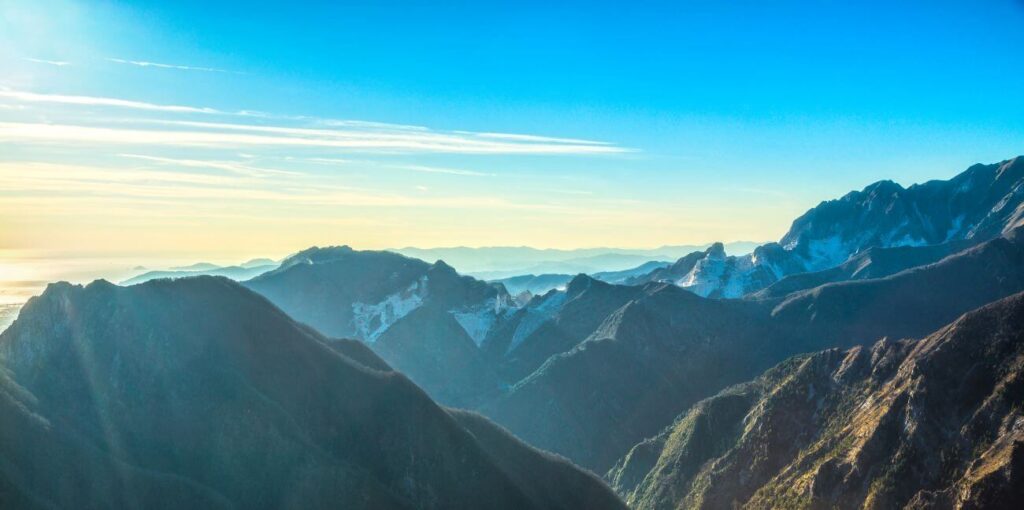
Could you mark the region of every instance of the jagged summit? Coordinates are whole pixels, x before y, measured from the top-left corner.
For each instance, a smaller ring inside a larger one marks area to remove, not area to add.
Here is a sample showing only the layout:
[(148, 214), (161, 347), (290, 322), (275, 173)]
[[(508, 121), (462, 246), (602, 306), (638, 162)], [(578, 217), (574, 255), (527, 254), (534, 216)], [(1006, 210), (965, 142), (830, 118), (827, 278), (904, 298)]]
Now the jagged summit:
[(692, 252), (667, 268), (657, 270), (632, 282), (637, 283), (649, 280), (668, 281), (704, 296), (734, 298), (758, 291), (789, 275), (826, 270), (840, 265), (868, 248), (922, 247), (967, 241), (977, 243), (999, 236), (1024, 222), (1024, 159), (1018, 157), (997, 164), (973, 166), (949, 180), (935, 180), (906, 187), (889, 180), (878, 181), (859, 191), (850, 192), (839, 199), (824, 201), (793, 221), (790, 230), (777, 242), (758, 247), (752, 254), (740, 257), (726, 256), (715, 246), (704, 252)]

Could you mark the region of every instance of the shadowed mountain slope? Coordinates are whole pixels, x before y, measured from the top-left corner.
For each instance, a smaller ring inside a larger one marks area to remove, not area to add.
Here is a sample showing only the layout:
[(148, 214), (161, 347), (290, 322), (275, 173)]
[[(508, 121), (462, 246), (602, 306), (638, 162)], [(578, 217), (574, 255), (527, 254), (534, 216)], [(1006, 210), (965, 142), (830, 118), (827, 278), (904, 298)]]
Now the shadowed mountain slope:
[(633, 448), (608, 476), (636, 510), (688, 508), (1017, 508), (1024, 495), (1024, 306), (1024, 294), (1018, 294), (971, 312), (920, 341), (882, 341), (844, 351), (834, 349), (790, 359), (749, 383), (733, 387), (694, 406), (665, 431)]
[(641, 293), (643, 288), (607, 284), (585, 275), (578, 275), (568, 283), (565, 291), (553, 291), (543, 296), (535, 297), (531, 302), (502, 321), (487, 338), (481, 347), (506, 380), (515, 382), (530, 374), (544, 363), (550, 357), (570, 350), (592, 334), (610, 314)]
[(747, 296), (754, 299), (762, 299), (779, 298), (791, 293), (809, 289), (830, 283), (854, 280), (881, 278), (912, 268), (933, 263), (969, 247), (973, 244), (969, 241), (954, 241), (937, 245), (917, 246), (905, 246), (889, 248), (871, 247), (852, 256), (841, 265), (821, 271), (795, 274), (786, 276), (766, 288)]
[[(468, 428), (358, 342), (332, 342), (293, 320), (260, 296), (224, 278), (200, 277), (173, 281), (154, 281), (124, 289), (101, 281), (83, 287), (56, 283), (26, 305), (18, 320), (0, 336), (0, 501), (0, 506), (99, 508), (339, 508), (557, 508), (566, 507), (623, 508), (607, 487), (568, 464), (515, 441), (501, 439), (501, 432), (484, 420)], [(496, 458), (494, 452), (506, 450), (524, 459), (519, 465)], [(543, 471), (557, 478), (546, 484), (522, 485)]]
[(366, 342), (391, 365), (406, 374), (443, 404), (464, 407), (471, 406), (485, 394), (496, 391), (498, 384), (491, 367), (480, 355), (478, 347), (498, 320), (512, 309), (512, 300), (504, 288), (461, 275), (442, 261), (431, 264), (389, 252), (357, 251), (347, 247), (310, 248), (288, 258), (277, 269), (243, 284), (265, 296), (294, 318), (331, 337), (354, 338)]
[(573, 349), (553, 357), (482, 411), (533, 445), (562, 454), (598, 472), (604, 472), (634, 444), (656, 433), (687, 407), (732, 384), (747, 380), (790, 355), (833, 347), (869, 343), (884, 337), (912, 337), (924, 335), (969, 310), (1024, 289), (1024, 242), (1018, 230), (934, 263), (883, 278), (831, 284), (791, 295), (783, 300), (709, 300), (667, 284), (648, 284), (642, 293), (609, 316), (595, 332)]

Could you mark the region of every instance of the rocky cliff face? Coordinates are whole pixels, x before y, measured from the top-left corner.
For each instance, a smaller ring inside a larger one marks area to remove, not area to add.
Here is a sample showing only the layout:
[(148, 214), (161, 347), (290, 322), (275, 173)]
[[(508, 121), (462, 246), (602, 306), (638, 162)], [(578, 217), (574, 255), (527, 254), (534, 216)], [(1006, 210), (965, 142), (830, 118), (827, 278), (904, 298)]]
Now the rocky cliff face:
[(674, 265), (635, 279), (633, 283), (652, 281), (670, 282), (706, 297), (734, 298), (758, 291), (789, 275), (826, 270), (842, 264), (854, 256), (872, 248), (918, 247), (960, 242), (977, 243), (1003, 234), (1024, 222), (1024, 156), (997, 164), (973, 166), (950, 180), (926, 182), (905, 188), (891, 181), (881, 181), (837, 199), (823, 202), (794, 221), (790, 229), (778, 243), (765, 244), (746, 256), (726, 256), (721, 245), (683, 257)]
[(713, 508), (1014, 508), (1024, 497), (1024, 345), (1024, 294), (1017, 294), (968, 314), (919, 341), (889, 339), (843, 351), (835, 349), (789, 359), (751, 382), (734, 387), (694, 406), (660, 434), (635, 446), (609, 473), (609, 479), (636, 509)]

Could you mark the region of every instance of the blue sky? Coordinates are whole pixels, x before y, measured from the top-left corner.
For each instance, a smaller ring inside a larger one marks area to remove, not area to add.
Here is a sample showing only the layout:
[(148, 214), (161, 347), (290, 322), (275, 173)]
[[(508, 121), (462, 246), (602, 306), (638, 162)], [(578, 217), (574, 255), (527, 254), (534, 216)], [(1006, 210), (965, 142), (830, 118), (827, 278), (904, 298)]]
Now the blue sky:
[(312, 3), (0, 1), (0, 190), (7, 227), (0, 226), (0, 249), (67, 253), (70, 245), (84, 252), (224, 259), (287, 253), (312, 244), (350, 244), (360, 247), (467, 245), (530, 245), (542, 247), (631, 246), (778, 239), (794, 217), (823, 200), (887, 177), (905, 184), (954, 175), (974, 162), (995, 162), (1024, 152), (1024, 1), (995, 0), (983, 2), (560, 2), (350, 2)]

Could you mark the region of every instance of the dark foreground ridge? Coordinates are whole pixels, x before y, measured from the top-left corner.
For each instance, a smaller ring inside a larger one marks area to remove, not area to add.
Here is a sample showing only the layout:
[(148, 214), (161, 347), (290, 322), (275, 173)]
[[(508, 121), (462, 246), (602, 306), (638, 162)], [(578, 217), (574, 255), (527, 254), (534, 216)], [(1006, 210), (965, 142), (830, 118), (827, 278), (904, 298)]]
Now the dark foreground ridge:
[(1024, 497), (1024, 299), (1022, 292), (974, 311), (920, 340), (887, 340), (846, 350), (833, 349), (789, 359), (753, 381), (733, 387), (695, 405), (664, 432), (635, 446), (608, 475), (637, 510), (687, 508), (1018, 508)]
[(56, 283), (26, 305), (19, 318), (0, 338), (0, 508), (625, 508), (600, 480), (563, 460), (528, 447), (481, 417), (445, 410), (359, 342), (328, 341), (310, 328), (294, 322), (264, 298), (224, 278), (202, 277), (121, 288), (102, 281), (83, 287)]

